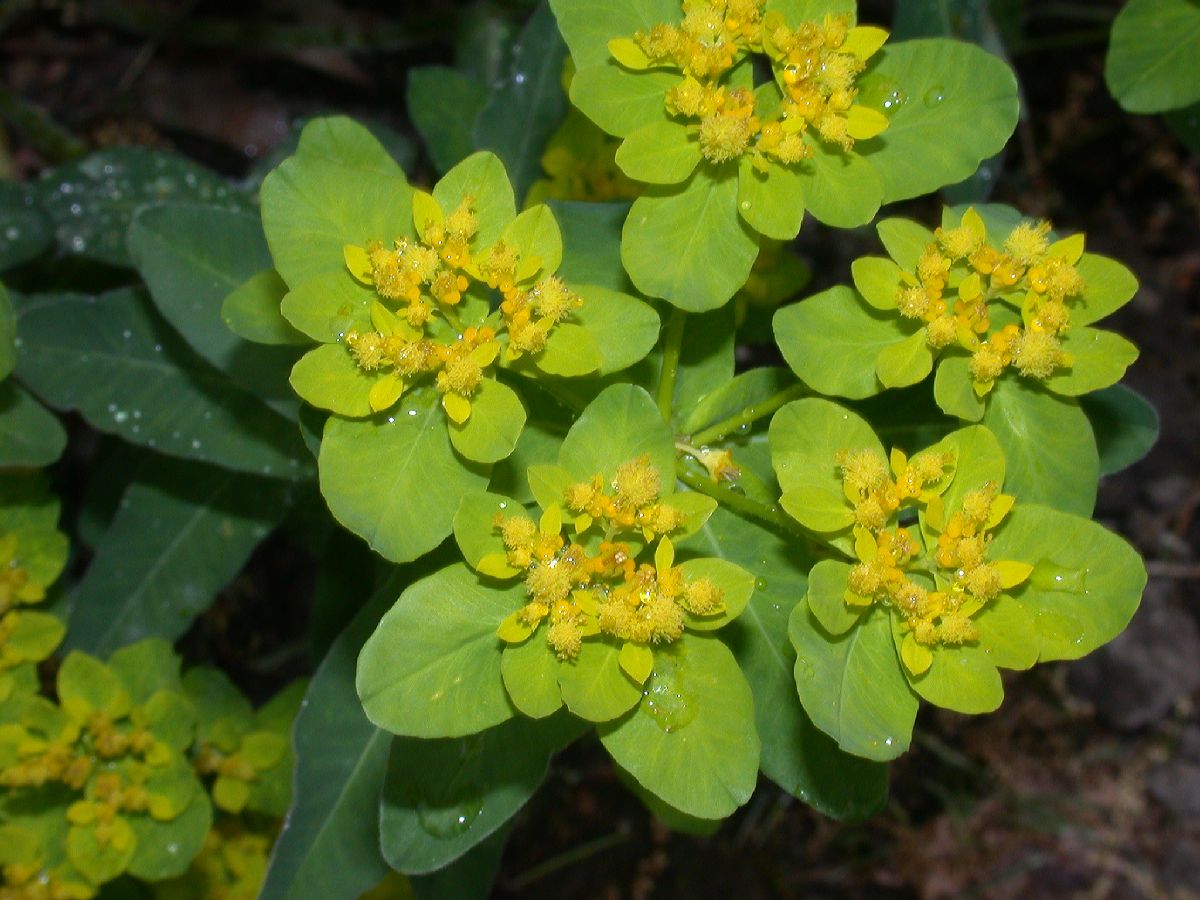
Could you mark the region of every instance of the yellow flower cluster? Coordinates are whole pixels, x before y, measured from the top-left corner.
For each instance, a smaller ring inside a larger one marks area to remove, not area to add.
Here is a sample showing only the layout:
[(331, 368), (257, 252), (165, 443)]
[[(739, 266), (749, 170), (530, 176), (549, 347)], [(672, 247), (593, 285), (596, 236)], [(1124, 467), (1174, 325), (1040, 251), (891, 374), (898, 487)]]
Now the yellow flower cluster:
[[(680, 70), (683, 79), (666, 93), (666, 112), (693, 122), (701, 151), (706, 160), (717, 164), (748, 156), (759, 171), (766, 171), (768, 159), (788, 166), (814, 155), (803, 136), (810, 130), (823, 142), (849, 152), (856, 139), (872, 138), (886, 129), (888, 122), (882, 113), (857, 105), (856, 78), (888, 36), (882, 29), (850, 26), (850, 17), (826, 15), (821, 22), (805, 22), (791, 28), (779, 12), (763, 13), (764, 0), (683, 0), (683, 20), (677, 25), (660, 24), (609, 43), (610, 51), (619, 63), (635, 70), (668, 66)], [(719, 82), (747, 52), (768, 56), (783, 95), (779, 108), (761, 116), (757, 111), (755, 93), (749, 87), (730, 87)]]
[(650, 462), (647, 454), (618, 466), (609, 487), (612, 492), (606, 492), (603, 478), (597, 475), (590, 481), (573, 484), (566, 489), (563, 500), (565, 508), (575, 514), (574, 524), (577, 532), (586, 532), (597, 521), (608, 534), (630, 529), (639, 529), (647, 540), (675, 531), (684, 524), (684, 514), (676, 508), (659, 502), (662, 478)]
[[(536, 525), (528, 516), (496, 514), (493, 525), (503, 541), (507, 566), (523, 575), (528, 602), (499, 626), (498, 635), (507, 642), (522, 642), (548, 617), (547, 641), (561, 659), (575, 658), (584, 638), (601, 633), (642, 645), (676, 641), (683, 632), (685, 611), (701, 616), (718, 614), (723, 610), (722, 591), (705, 577), (686, 582), (680, 569), (673, 565), (674, 551), (669, 538), (661, 537), (653, 565), (635, 562), (636, 551), (628, 542), (617, 539), (621, 532), (637, 531), (646, 536), (663, 535), (684, 525), (683, 513), (659, 502), (660, 478), (646, 456), (619, 466), (610, 484), (613, 493), (606, 493), (602, 476), (566, 487), (562, 504), (579, 513), (574, 523), (577, 541), (564, 538), (561, 506), (551, 506)], [(595, 522), (602, 525), (604, 534), (593, 555), (580, 541)]]
[[(937, 228), (934, 240), (924, 249), (914, 273), (904, 273), (896, 304), (902, 316), (925, 321), (928, 345), (938, 349), (955, 343), (972, 353), (970, 372), (976, 393), (985, 394), (1010, 365), (1023, 375), (1044, 380), (1072, 362), (1059, 341), (1070, 325), (1069, 303), (1082, 295), (1087, 286), (1076, 267), (1085, 247), (1082, 234), (1050, 244), (1048, 222), (1021, 223), (1007, 235), (1000, 250), (987, 244), (986, 225), (973, 209), (966, 211), (958, 228)], [(992, 326), (988, 303), (1001, 296), (1020, 298), (1024, 326), (1005, 324), (985, 338)]]
[(954, 455), (931, 451), (918, 454), (910, 460), (899, 450), (892, 450), (890, 465), (880, 452), (870, 450), (842, 451), (837, 454), (836, 461), (841, 469), (845, 496), (853, 504), (856, 524), (873, 532), (883, 529), (901, 504), (908, 500), (928, 501), (933, 495), (928, 490), (942, 483), (948, 467), (954, 463)]
[[(519, 286), (538, 272), (540, 260), (524, 258), (502, 240), (475, 256), (472, 248), (478, 229), (473, 198), (467, 197), (450, 214), (443, 214), (432, 196), (418, 192), (414, 197), (414, 220), (420, 237), (415, 241), (400, 239), (390, 250), (377, 241), (364, 248), (348, 244), (344, 251), (348, 268), (358, 280), (373, 287), (380, 300), (398, 306), (395, 310), (381, 302), (372, 307), (372, 330), (349, 330), (344, 336), (345, 345), (360, 370), (382, 376), (372, 387), (369, 398), (372, 411), (386, 410), (398, 400), (412, 379), (433, 374), (447, 414), (455, 423), (464, 423), (471, 415), (471, 401), (486, 372), (500, 354), (499, 334), (508, 333), (507, 359), (541, 352), (553, 327), (582, 305), (582, 300), (551, 274), (528, 287)], [(461, 327), (456, 310), (475, 282), (501, 291), (500, 320), (493, 325)], [(433, 339), (426, 331), (439, 312), (459, 336), (450, 342)]]
[[(892, 463), (899, 476), (892, 481), (880, 453), (862, 450), (839, 453), (846, 495), (856, 504), (855, 551), (859, 561), (849, 572), (845, 602), (856, 608), (879, 602), (897, 611), (906, 634), (902, 654), (906, 667), (917, 676), (932, 664), (931, 647), (938, 644), (954, 646), (980, 639), (979, 632), (971, 617), (1002, 592), (1023, 582), (1032, 570), (1027, 564), (1009, 561), (991, 562), (987, 559), (990, 531), (997, 527), (1013, 505), (1013, 497), (1001, 494), (991, 485), (965, 495), (959, 508), (947, 520), (941, 496), (925, 489), (943, 479), (943, 469), (954, 461), (936, 452), (922, 453), (906, 464)], [(922, 545), (907, 528), (887, 528), (891, 515), (905, 499), (917, 499), (926, 505), (925, 523), (939, 538), (921, 563)], [(937, 570), (943, 588), (931, 590), (912, 577), (912, 572)]]

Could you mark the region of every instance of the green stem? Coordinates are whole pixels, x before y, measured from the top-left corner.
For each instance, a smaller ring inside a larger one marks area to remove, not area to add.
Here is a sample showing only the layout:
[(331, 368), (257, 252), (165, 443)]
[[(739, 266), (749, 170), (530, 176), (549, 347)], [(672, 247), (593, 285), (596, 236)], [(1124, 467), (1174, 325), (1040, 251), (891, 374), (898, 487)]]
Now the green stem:
[(683, 335), (686, 318), (686, 313), (677, 307), (672, 310), (666, 329), (664, 344), (662, 365), (657, 396), (659, 410), (665, 422), (671, 422), (675, 388), (681, 352)]
[(743, 515), (756, 519), (777, 529), (806, 538), (799, 526), (786, 516), (778, 506), (769, 506), (730, 489), (692, 471), (681, 461), (676, 462), (676, 476), (693, 490), (711, 497), (730, 509)]
[(756, 404), (747, 407), (735, 415), (728, 418), (692, 435), (691, 442), (699, 447), (718, 441), (733, 432), (771, 414), (793, 399), (808, 394), (808, 389), (804, 384), (797, 383)]

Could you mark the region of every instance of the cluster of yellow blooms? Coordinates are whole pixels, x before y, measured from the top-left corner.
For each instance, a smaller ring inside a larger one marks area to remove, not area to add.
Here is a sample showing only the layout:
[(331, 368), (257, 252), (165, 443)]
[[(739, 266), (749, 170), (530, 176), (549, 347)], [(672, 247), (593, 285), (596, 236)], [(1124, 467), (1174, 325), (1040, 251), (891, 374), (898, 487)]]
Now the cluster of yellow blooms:
[[(498, 635), (509, 643), (523, 641), (548, 617), (548, 643), (562, 660), (576, 657), (585, 637), (601, 633), (642, 645), (676, 641), (683, 633), (685, 611), (700, 616), (719, 614), (723, 609), (722, 591), (705, 577), (686, 582), (680, 569), (674, 566), (674, 549), (666, 534), (684, 525), (684, 513), (659, 501), (662, 480), (646, 456), (619, 466), (606, 493), (602, 477), (567, 486), (562, 500), (566, 508), (578, 514), (574, 522), (576, 540), (564, 539), (561, 507), (552, 505), (537, 524), (524, 515), (496, 515), (494, 526), (502, 538), (509, 567), (523, 573), (529, 601), (499, 627)], [(659, 537), (654, 564), (636, 562), (636, 551), (628, 542), (617, 539), (621, 532), (637, 531), (648, 540)], [(593, 556), (581, 542), (582, 534), (599, 523), (604, 533)]]
[[(695, 122), (701, 152), (711, 162), (720, 163), (748, 155), (757, 169), (765, 170), (768, 159), (787, 165), (799, 162), (814, 153), (802, 137), (811, 128), (822, 141), (848, 152), (856, 140), (874, 137), (886, 129), (888, 121), (882, 113), (857, 105), (856, 78), (888, 36), (879, 28), (851, 27), (849, 16), (826, 15), (821, 22), (805, 22), (791, 28), (779, 12), (763, 13), (764, 0), (683, 0), (683, 19), (678, 25), (660, 24), (609, 43), (609, 50), (620, 63), (634, 70), (670, 66), (682, 72), (683, 79), (666, 93), (667, 113)], [(730, 87), (719, 82), (749, 52), (768, 56), (783, 95), (779, 108), (766, 117), (757, 114), (755, 92), (747, 87)]]
[[(1021, 223), (1007, 235), (1000, 251), (986, 243), (986, 226), (974, 210), (968, 210), (957, 228), (939, 228), (918, 261), (915, 275), (907, 273), (897, 295), (897, 307), (903, 316), (926, 321), (927, 344), (936, 349), (954, 343), (971, 352), (970, 373), (977, 393), (984, 394), (1010, 365), (1026, 376), (1044, 380), (1072, 362), (1059, 341), (1070, 325), (1069, 301), (1082, 295), (1087, 286), (1076, 268), (1084, 246), (1082, 234), (1050, 244), (1048, 222)], [(991, 327), (988, 303), (1001, 294), (1021, 298), (1024, 327), (1008, 323), (985, 338)], [(952, 276), (961, 276), (952, 289)]]
[[(849, 573), (846, 603), (860, 608), (878, 601), (895, 609), (901, 617), (906, 634), (904, 662), (913, 675), (920, 675), (932, 662), (931, 645), (958, 645), (979, 639), (979, 631), (970, 618), (1004, 590), (1022, 583), (1032, 570), (1027, 564), (1008, 561), (990, 563), (986, 557), (991, 530), (998, 526), (1013, 505), (1013, 498), (988, 485), (965, 495), (960, 508), (946, 520), (942, 498), (935, 490), (944, 486), (946, 469), (954, 464), (953, 456), (929, 450), (908, 461), (896, 450), (892, 456), (893, 480), (881, 453), (862, 450), (838, 454), (846, 494), (855, 507), (855, 550), (859, 560)], [(889, 520), (902, 503), (911, 499), (926, 505), (925, 524), (939, 536), (930, 554), (932, 565), (920, 568), (940, 570), (946, 589), (929, 590), (909, 575), (923, 547), (907, 528), (887, 528)]]
[[(344, 342), (360, 370), (385, 375), (371, 388), (370, 407), (377, 412), (393, 405), (413, 378), (433, 373), (447, 413), (459, 425), (470, 417), (472, 397), (479, 388), (485, 371), (500, 355), (499, 333), (508, 333), (507, 359), (542, 351), (550, 331), (583, 303), (559, 278), (549, 274), (526, 288), (521, 286), (539, 272), (540, 260), (522, 259), (516, 249), (501, 240), (476, 257), (472, 247), (479, 227), (470, 196), (445, 215), (430, 195), (417, 192), (414, 201), (414, 215), (419, 238), (397, 240), (391, 249), (376, 241), (364, 248), (353, 245), (345, 247), (346, 265), (358, 280), (373, 287), (380, 300), (396, 306), (395, 310), (379, 302), (372, 307), (372, 330), (349, 330)], [(496, 325), (460, 327), (456, 310), (474, 283), (485, 283), (503, 295)], [(454, 341), (440, 341), (428, 336), (426, 328), (439, 311), (459, 336)]]
[[(34, 717), (47, 726), (48, 731), (32, 730), (14, 722), (0, 726), (0, 745), (11, 762), (0, 770), (0, 785), (6, 789), (37, 788), (54, 783), (84, 795), (67, 807), (66, 818), (71, 825), (87, 829), (99, 850), (109, 849), (118, 854), (130, 853), (137, 839), (126, 814), (145, 815), (163, 823), (177, 818), (187, 804), (181, 798), (155, 792), (146, 787), (149, 779), (175, 758), (172, 750), (150, 732), (146, 708), (137, 705), (116, 716), (97, 710), (85, 710), (68, 704), (62, 708), (40, 698), (31, 701), (41, 711)], [(24, 885), (35, 876), (40, 881), (46, 876), (37, 865), (16, 863), (4, 867), (4, 879), (8, 885)], [(95, 890), (89, 884), (63, 882), (57, 893), (47, 893), (47, 897), (91, 897)], [(18, 896), (38, 896), (33, 893)]]

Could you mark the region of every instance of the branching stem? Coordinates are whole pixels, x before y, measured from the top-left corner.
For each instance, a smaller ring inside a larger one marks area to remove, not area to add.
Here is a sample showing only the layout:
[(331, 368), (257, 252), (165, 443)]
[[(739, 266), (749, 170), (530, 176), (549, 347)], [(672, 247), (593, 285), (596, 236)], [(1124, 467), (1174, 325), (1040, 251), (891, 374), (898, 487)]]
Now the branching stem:
[(802, 384), (797, 383), (778, 392), (765, 400), (747, 407), (733, 416), (712, 425), (692, 435), (691, 442), (696, 446), (700, 447), (720, 440), (729, 434), (760, 419), (773, 413), (791, 400), (809, 393), (808, 388)]
[(682, 345), (686, 314), (682, 309), (673, 308), (666, 329), (662, 365), (657, 396), (658, 406), (664, 421), (670, 424), (672, 415), (675, 388)]

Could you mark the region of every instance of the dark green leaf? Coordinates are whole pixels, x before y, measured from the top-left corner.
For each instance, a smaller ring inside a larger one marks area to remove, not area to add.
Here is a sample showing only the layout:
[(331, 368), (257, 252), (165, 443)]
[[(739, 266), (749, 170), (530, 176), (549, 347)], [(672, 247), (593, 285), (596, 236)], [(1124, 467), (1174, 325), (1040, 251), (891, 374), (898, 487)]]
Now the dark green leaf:
[(249, 278), (272, 265), (258, 216), (211, 207), (172, 204), (143, 209), (130, 225), (127, 241), (129, 253), (161, 314), (178, 330), (190, 347), (243, 388), (271, 405), (275, 410), (294, 419), (299, 405), (288, 383), (288, 375), (298, 353), (290, 348), (258, 346), (236, 335), (226, 326), (221, 314), (223, 300)]
[(293, 730), (296, 759), (294, 802), (275, 845), (260, 896), (264, 900), (311, 897), (355, 897), (377, 884), (389, 871), (379, 851), (378, 806), (392, 737), (371, 724), (363, 713), (354, 689), (355, 665), (359, 651), (399, 589), (395, 579), (382, 586), (333, 645), (313, 677)]
[(220, 469), (150, 455), (125, 494), (112, 521), (96, 545), (96, 555), (73, 596), (67, 646), (103, 656), (128, 643), (153, 635), (173, 640), (185, 632), (194, 617), (208, 607), (220, 589), (236, 575), (254, 549), (282, 517), (287, 507), (281, 484)]
[(1115, 385), (1080, 398), (1080, 403), (1092, 426), (1098, 447), (1100, 463), (1100, 474), (1111, 474), (1125, 468), (1143, 458), (1155, 443), (1159, 433), (1159, 417), (1153, 406), (1137, 392), (1121, 385)]
[(132, 265), (125, 243), (127, 229), (136, 212), (143, 206), (172, 202), (206, 204), (237, 211), (248, 208), (249, 204), (216, 174), (188, 160), (167, 152), (141, 147), (120, 147), (99, 152), (46, 173), (37, 184), (38, 196), (43, 207), (53, 221), (59, 246), (64, 252), (116, 266)]
[(524, 197), (533, 181), (541, 175), (540, 159), (545, 145), (565, 114), (567, 103), (562, 84), (562, 68), (566, 50), (548, 6), (541, 3), (518, 37), (505, 73), (476, 118), (473, 132), (475, 147), (494, 151), (504, 162), (518, 199)]
[(57, 418), (14, 381), (0, 382), (0, 466), (40, 467), (49, 465), (59, 458), (67, 443), (67, 434)]
[(167, 454), (208, 462), (241, 471), (299, 480), (311, 476), (309, 459), (293, 423), (272, 412), (191, 351), (156, 312), (144, 291), (124, 289), (97, 296), (67, 294), (25, 296), (18, 306), (23, 345), (18, 370), (23, 383), (55, 409), (77, 409), (93, 427)]
[(442, 66), (429, 66), (410, 69), (408, 73), (407, 106), (414, 124), (423, 139), (436, 169), (444, 173), (476, 149), (473, 138), (473, 127), (479, 112), (487, 102), (488, 92), (484, 84), (448, 67)]
[(564, 714), (541, 721), (518, 717), (480, 733), (461, 738), (432, 740), (396, 737), (392, 742), (381, 808), (381, 847), (389, 864), (401, 872), (423, 874), (442, 869), (495, 832), (524, 805), (545, 776), (551, 755), (583, 731), (582, 723)]

